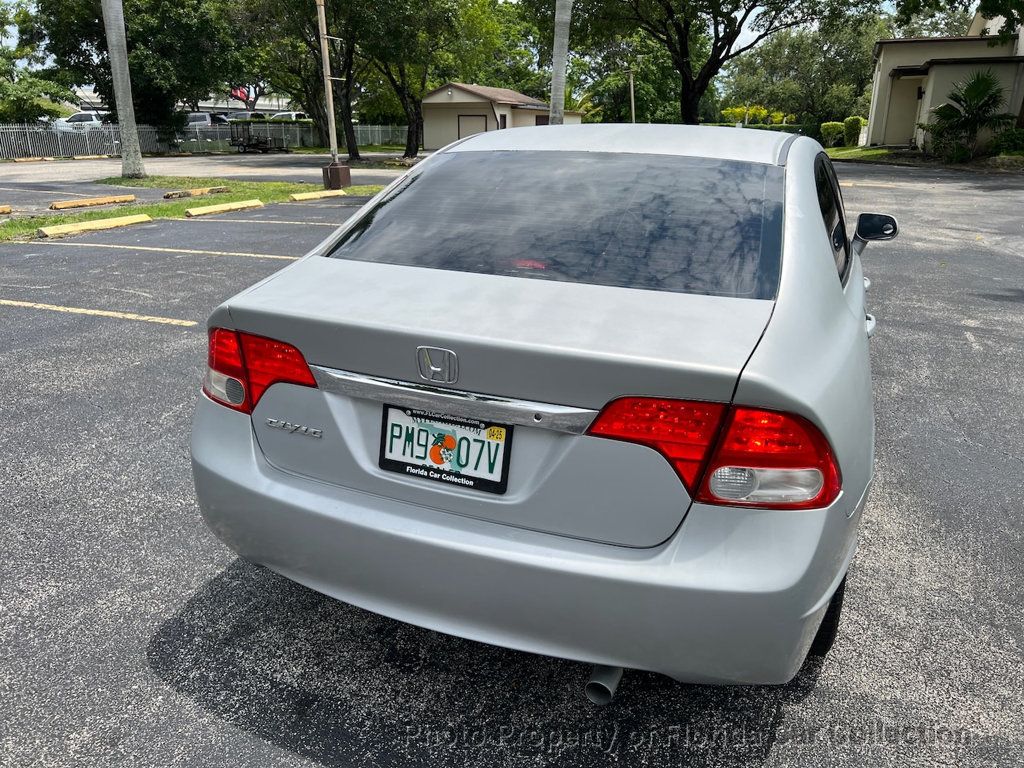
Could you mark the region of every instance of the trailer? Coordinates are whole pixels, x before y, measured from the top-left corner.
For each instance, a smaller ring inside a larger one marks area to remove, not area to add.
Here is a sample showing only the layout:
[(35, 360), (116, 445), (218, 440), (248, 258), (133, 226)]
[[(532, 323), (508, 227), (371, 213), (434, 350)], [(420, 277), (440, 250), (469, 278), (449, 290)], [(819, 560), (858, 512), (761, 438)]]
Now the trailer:
[(230, 122), (230, 145), (236, 147), (238, 152), (243, 153), (254, 151), (264, 153), (272, 151), (286, 152), (290, 151), (283, 136), (278, 137), (262, 134), (254, 134), (252, 130), (253, 123), (248, 122)]

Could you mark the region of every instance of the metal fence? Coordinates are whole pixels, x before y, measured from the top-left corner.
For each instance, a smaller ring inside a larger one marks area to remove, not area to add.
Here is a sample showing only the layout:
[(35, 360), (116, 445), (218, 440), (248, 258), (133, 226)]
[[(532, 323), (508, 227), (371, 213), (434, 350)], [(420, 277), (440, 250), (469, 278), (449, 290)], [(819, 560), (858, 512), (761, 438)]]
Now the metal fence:
[[(120, 127), (114, 124), (83, 128), (72, 124), (62, 125), (0, 124), (0, 158), (9, 159), (27, 157), (68, 157), (88, 155), (118, 155), (120, 151)], [(230, 149), (230, 126), (189, 126), (171, 137), (153, 127), (144, 125), (137, 128), (143, 153), (193, 152), (226, 151)], [(282, 139), (286, 147), (314, 147), (321, 144), (314, 126), (307, 123), (268, 122), (251, 124), (251, 135)], [(387, 126), (359, 125), (355, 127), (357, 145), (362, 146), (373, 144), (405, 144), (407, 126)]]

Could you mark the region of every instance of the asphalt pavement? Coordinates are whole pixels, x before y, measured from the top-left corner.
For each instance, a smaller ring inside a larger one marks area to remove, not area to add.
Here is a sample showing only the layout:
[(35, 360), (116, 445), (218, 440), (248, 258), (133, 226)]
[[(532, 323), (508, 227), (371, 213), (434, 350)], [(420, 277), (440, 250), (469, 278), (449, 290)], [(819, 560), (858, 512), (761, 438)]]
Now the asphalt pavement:
[(415, 628), (336, 602), (236, 558), (203, 527), (194, 500), (188, 456), (190, 419), (204, 364), (206, 316), (218, 303), (305, 253), (351, 213), (353, 200), (284, 204), (208, 220), (168, 221), (62, 240), (0, 245), (0, 709), (0, 766), (316, 766), (513, 765), (1018, 766), (1024, 763), (1024, 539), (1022, 527), (1024, 407), (1024, 177), (841, 164), (838, 168), (850, 215), (869, 210), (897, 214), (903, 231), (894, 243), (871, 245), (863, 257), (878, 329), (871, 343), (878, 429), (876, 479), (864, 516), (838, 642), (824, 664), (812, 662), (788, 686), (719, 688), (681, 685), (651, 673), (627, 672), (613, 705), (597, 710), (582, 697), (588, 666), (499, 649)]

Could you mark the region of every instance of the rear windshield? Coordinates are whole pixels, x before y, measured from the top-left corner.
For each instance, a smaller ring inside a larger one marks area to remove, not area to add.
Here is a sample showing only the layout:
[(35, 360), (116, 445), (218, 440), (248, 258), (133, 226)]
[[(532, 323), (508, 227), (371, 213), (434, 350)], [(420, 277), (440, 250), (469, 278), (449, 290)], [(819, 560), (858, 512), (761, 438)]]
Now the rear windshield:
[(783, 170), (775, 166), (715, 159), (616, 153), (528, 151), (445, 152), (382, 199), (332, 246), (328, 257), (457, 271), (663, 291), (764, 299), (776, 297), (781, 253)]

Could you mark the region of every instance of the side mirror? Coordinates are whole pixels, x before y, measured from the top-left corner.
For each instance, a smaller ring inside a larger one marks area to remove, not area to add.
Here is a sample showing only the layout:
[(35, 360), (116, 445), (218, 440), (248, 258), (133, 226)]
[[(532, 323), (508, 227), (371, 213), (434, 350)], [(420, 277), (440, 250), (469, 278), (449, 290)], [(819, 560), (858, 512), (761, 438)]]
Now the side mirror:
[(897, 221), (894, 217), (885, 214), (869, 213), (863, 213), (858, 218), (853, 244), (855, 252), (859, 255), (870, 241), (881, 241), (892, 240), (898, 235), (899, 229)]

